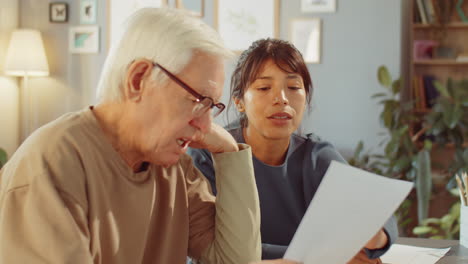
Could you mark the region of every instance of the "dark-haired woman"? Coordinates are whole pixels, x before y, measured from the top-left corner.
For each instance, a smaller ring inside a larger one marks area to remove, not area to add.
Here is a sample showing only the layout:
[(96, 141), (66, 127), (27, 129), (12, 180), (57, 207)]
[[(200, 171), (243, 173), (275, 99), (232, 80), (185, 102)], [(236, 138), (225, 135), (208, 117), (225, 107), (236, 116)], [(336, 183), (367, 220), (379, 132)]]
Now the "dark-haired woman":
[[(312, 90), (312, 83), (308, 70), (300, 52), (292, 45), (286, 41), (274, 39), (263, 39), (255, 42), (241, 55), (231, 79), (231, 97), (240, 115), (240, 120), (237, 125), (231, 126), (229, 131), (238, 142), (247, 143), (252, 147), (254, 169), (260, 202), (261, 215), (262, 259), (279, 258), (283, 256), (331, 161), (346, 162), (334, 147), (330, 144), (310, 135), (302, 136), (295, 133), (311, 100)], [(355, 263), (379, 263), (378, 257), (385, 253), (397, 237), (397, 230), (395, 221), (392, 217), (379, 232), (368, 242)], [(210, 153), (203, 150), (193, 149), (189, 151), (196, 165), (210, 181), (214, 193), (216, 194), (215, 176)], [(368, 262), (362, 261), (367, 258)]]

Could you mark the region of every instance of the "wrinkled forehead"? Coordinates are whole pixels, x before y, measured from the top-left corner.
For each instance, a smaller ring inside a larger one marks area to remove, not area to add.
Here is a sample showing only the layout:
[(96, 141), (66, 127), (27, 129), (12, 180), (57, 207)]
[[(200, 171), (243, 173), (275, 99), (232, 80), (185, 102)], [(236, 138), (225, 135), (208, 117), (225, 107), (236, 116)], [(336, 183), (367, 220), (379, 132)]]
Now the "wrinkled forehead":
[(199, 56), (198, 58), (194, 57), (187, 68), (187, 69), (182, 71), (183, 78), (186, 78), (187, 82), (191, 87), (193, 89), (202, 96), (206, 96), (218, 101), (221, 97), (223, 90), (224, 82), (225, 78), (224, 73), (224, 60), (213, 56)]

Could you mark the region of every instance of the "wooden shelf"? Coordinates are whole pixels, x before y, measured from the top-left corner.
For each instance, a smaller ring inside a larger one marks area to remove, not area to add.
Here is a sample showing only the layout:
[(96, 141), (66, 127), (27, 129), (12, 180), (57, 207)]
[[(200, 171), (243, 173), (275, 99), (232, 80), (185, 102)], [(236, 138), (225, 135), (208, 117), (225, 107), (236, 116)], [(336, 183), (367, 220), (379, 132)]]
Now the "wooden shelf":
[[(442, 26), (438, 24), (426, 24), (416, 23), (412, 25), (414, 29), (431, 29), (442, 28)], [(453, 22), (446, 25), (445, 26), (446, 29), (468, 29), (468, 23), (457, 22)]]
[(412, 62), (416, 65), (431, 65), (450, 66), (468, 66), (468, 62), (463, 62), (457, 61), (453, 59), (428, 59), (424, 60), (416, 60)]

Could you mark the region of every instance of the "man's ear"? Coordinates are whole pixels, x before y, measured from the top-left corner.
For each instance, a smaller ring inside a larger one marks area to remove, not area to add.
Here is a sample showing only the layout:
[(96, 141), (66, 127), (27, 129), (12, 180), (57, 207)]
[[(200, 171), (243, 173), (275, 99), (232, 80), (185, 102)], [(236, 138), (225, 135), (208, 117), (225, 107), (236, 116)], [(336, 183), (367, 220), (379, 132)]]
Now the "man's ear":
[(242, 99), (235, 97), (231, 98), (233, 99), (234, 103), (235, 104), (238, 111), (240, 112), (244, 112), (245, 110), (244, 103)]
[(134, 101), (140, 101), (143, 93), (144, 87), (143, 82), (150, 74), (153, 67), (153, 63), (149, 60), (145, 59), (139, 59), (132, 62), (128, 68), (124, 84), (124, 92), (125, 98)]

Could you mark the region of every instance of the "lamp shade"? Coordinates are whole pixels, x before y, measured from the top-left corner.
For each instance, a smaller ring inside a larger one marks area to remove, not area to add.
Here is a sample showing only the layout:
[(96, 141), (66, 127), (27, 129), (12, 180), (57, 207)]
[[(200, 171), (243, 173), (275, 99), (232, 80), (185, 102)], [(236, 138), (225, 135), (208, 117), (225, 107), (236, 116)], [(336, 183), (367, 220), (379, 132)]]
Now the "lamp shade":
[(6, 60), (4, 69), (6, 75), (23, 76), (49, 76), (49, 69), (41, 36), (40, 32), (38, 30), (24, 29), (13, 31), (6, 56)]

